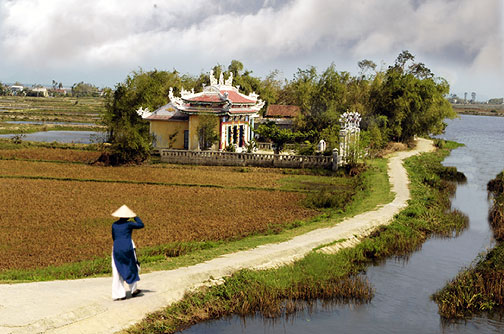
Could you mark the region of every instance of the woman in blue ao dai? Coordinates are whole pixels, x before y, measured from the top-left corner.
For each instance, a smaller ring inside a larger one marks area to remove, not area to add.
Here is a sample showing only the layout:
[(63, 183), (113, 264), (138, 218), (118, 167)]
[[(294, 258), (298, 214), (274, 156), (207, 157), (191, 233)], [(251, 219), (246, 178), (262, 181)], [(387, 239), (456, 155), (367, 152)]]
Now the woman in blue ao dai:
[[(115, 300), (121, 300), (126, 298), (126, 291), (124, 281), (128, 284), (132, 296), (135, 296), (141, 292), (137, 287), (137, 282), (140, 280), (139, 275), (139, 267), (135, 250), (135, 245), (131, 236), (134, 229), (140, 229), (144, 227), (142, 220), (132, 211), (125, 205), (124, 205), (111, 215), (120, 219), (112, 224), (113, 253), (112, 254), (112, 269), (113, 273), (112, 288), (112, 298)], [(130, 221), (129, 218), (134, 218), (134, 221)]]

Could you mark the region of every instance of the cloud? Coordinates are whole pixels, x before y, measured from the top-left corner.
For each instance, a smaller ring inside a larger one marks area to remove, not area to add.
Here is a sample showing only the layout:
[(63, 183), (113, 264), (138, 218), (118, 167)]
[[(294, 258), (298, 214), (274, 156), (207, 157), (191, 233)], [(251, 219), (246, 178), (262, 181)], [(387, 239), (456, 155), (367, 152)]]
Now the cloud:
[(502, 69), (502, 6), (500, 0), (320, 0), (262, 0), (250, 1), (228, 0), (145, 0), (140, 2), (135, 0), (80, 1), (76, 0), (0, 0), (0, 51), (8, 63), (41, 69), (69, 69), (86, 67), (90, 69), (120, 68), (131, 70), (139, 66), (192, 68), (195, 73), (203, 66), (236, 59), (255, 64), (281, 64), (284, 59), (297, 59), (301, 66), (311, 59), (327, 59), (329, 64), (337, 56), (344, 63), (367, 59), (392, 61), (401, 50), (407, 49), (416, 54), (421, 61), (427, 59), (435, 63), (449, 63), (480, 71)]

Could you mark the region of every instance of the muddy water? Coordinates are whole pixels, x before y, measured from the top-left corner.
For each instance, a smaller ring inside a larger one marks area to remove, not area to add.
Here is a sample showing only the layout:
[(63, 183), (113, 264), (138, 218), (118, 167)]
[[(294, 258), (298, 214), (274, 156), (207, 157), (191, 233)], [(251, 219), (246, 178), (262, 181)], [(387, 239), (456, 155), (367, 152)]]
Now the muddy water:
[(184, 333), (504, 333), (504, 320), (496, 316), (489, 318), (485, 316), (452, 324), (444, 324), (437, 313), (437, 305), (430, 300), (430, 296), (445, 285), (446, 281), (455, 277), (461, 268), (469, 265), (482, 252), (493, 245), (493, 241), (488, 223), (489, 203), (485, 184), (504, 168), (504, 118), (480, 116), (461, 116), (461, 118), (449, 121), (446, 133), (441, 137), (462, 143), (467, 146), (456, 149), (443, 163), (448, 166), (455, 166), (467, 176), (467, 184), (459, 185), (452, 203), (453, 207), (463, 211), (470, 219), (470, 227), (457, 237), (446, 239), (433, 238), (424, 243), (422, 249), (414, 253), (406, 260), (390, 259), (379, 265), (370, 267), (365, 274), (377, 292), (371, 303), (364, 305), (342, 305), (324, 309), (320, 304), (316, 311), (299, 314), (287, 320), (265, 320), (261, 317), (251, 317), (244, 319), (237, 317), (200, 324), (187, 329)]

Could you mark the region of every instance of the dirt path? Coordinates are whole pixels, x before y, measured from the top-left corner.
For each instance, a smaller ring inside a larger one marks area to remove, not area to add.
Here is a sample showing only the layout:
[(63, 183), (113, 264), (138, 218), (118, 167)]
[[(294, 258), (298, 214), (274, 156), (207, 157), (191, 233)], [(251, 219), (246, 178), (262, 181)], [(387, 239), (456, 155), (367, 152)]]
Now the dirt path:
[(243, 268), (265, 268), (287, 263), (303, 257), (314, 248), (341, 239), (348, 240), (331, 247), (325, 247), (322, 251), (333, 252), (344, 246), (350, 246), (359, 241), (354, 235), (364, 236), (379, 225), (388, 223), (395, 214), (405, 207), (410, 196), (406, 171), (402, 165), (402, 160), (413, 155), (434, 150), (431, 140), (419, 139), (416, 149), (406, 152), (400, 152), (391, 157), (388, 164), (390, 181), (396, 196), (392, 202), (372, 211), (366, 212), (345, 220), (333, 227), (315, 230), (282, 243), (265, 245), (249, 250), (226, 255), (200, 264), (168, 271), (161, 271), (141, 275), (139, 287), (145, 291), (143, 296), (116, 302), (111, 300), (111, 278), (99, 278), (6, 285), (0, 285), (0, 333), (113, 333), (140, 321), (147, 314), (181, 299), (185, 291), (209, 282), (210, 278), (219, 279)]

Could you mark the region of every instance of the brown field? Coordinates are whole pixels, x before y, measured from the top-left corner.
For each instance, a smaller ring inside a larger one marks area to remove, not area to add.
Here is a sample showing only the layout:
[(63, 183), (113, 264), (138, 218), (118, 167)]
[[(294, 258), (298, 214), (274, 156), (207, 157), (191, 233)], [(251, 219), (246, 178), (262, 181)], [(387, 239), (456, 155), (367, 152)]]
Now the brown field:
[[(111, 250), (111, 225), (114, 220), (109, 214), (123, 204), (127, 204), (145, 221), (146, 228), (135, 233), (134, 238), (139, 247), (155, 246), (172, 242), (189, 241), (227, 240), (275, 229), (297, 220), (307, 220), (321, 213), (317, 210), (305, 207), (302, 202), (307, 196), (305, 191), (318, 191), (322, 189), (341, 189), (342, 194), (354, 188), (354, 180), (350, 178), (302, 175), (279, 169), (226, 167), (190, 166), (161, 164), (121, 167), (106, 167), (73, 162), (87, 162), (99, 152), (74, 149), (30, 147), (15, 149), (9, 144), (5, 144), (0, 150), (0, 251), (0, 270), (44, 267), (108, 256)], [(48, 160), (61, 162), (45, 162), (32, 160)]]
[(19, 268), (33, 268), (84, 260), (107, 255), (111, 249), (111, 212), (126, 202), (145, 222), (146, 228), (135, 233), (134, 237), (139, 247), (152, 246), (175, 241), (204, 240), (221, 240), (244, 236), (256, 232), (266, 231), (270, 226), (315, 216), (318, 212), (299, 205), (304, 194), (272, 191), (163, 186), (151, 185), (16, 179), (0, 179), (0, 247), (2, 254), (0, 261), (0, 270)]
[[(171, 165), (166, 164), (117, 167), (108, 167), (79, 164), (65, 164), (54, 162), (47, 162), (19, 160), (0, 160), (0, 176), (35, 177), (58, 178), (68, 178), (78, 180), (85, 180), (146, 182), (188, 185), (206, 185), (224, 187), (284, 189), (300, 188), (311, 189), (310, 184), (326, 183), (336, 187), (341, 182), (339, 178), (320, 177), (312, 175), (285, 175), (282, 170), (262, 168), (218, 167)], [(89, 156), (84, 152), (81, 157), (77, 151), (69, 151), (66, 157), (74, 161), (80, 158), (84, 160)], [(12, 153), (15, 158), (20, 160), (20, 154)], [(62, 152), (61, 160), (65, 158), (65, 152)], [(50, 160), (46, 158), (51, 155), (46, 153), (44, 160)], [(0, 158), (3, 154), (0, 150)], [(298, 183), (304, 183), (305, 187)], [(293, 187), (292, 183), (297, 183)]]
[(261, 171), (257, 168), (253, 171), (242, 173), (232, 168), (206, 168), (195, 166), (169, 166), (163, 165), (116, 167), (106, 167), (76, 164), (66, 164), (47, 162), (36, 162), (17, 160), (0, 160), (0, 176), (18, 176), (64, 178), (121, 181), (146, 182), (210, 185), (229, 187), (279, 188), (279, 180), (286, 176), (276, 171)]
[(10, 149), (0, 149), (0, 159), (17, 159), (40, 160), (62, 161), (71, 162), (80, 162), (87, 163), (96, 161), (100, 155), (100, 152), (96, 151), (75, 150), (69, 149), (63, 149), (45, 148), (32, 148)]

